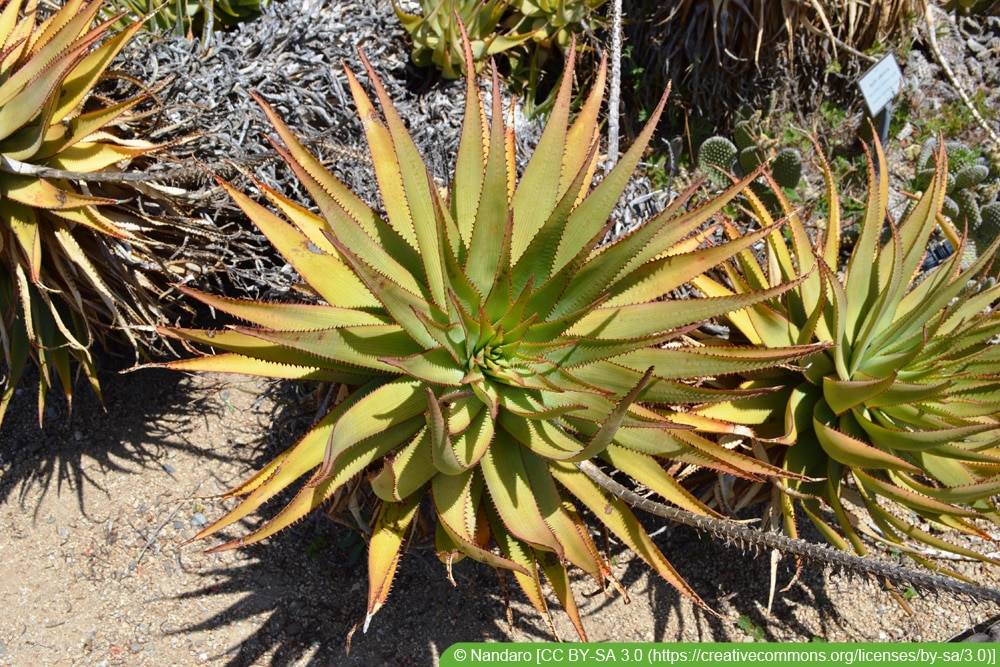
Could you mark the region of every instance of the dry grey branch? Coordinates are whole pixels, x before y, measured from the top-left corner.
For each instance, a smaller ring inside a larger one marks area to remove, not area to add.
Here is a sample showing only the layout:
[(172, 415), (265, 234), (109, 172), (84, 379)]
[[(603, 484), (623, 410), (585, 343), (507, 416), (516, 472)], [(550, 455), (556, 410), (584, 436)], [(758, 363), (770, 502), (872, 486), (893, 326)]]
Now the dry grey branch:
[(849, 572), (883, 578), (898, 583), (905, 583), (920, 589), (927, 589), (987, 601), (1000, 602), (1000, 590), (970, 584), (932, 572), (913, 569), (856, 555), (830, 547), (788, 537), (780, 534), (752, 529), (738, 523), (700, 515), (652, 501), (626, 488), (608, 476), (589, 460), (576, 464), (579, 470), (612, 495), (637, 508), (708, 533), (726, 542), (747, 543), (841, 568)]

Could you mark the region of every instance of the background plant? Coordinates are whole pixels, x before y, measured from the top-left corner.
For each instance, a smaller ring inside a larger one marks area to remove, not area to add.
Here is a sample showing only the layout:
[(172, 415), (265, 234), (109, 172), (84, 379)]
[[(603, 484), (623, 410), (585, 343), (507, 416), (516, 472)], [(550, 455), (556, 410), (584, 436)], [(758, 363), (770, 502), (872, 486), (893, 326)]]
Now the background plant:
[[(992, 172), (987, 158), (978, 151), (958, 141), (945, 141), (944, 148), (948, 163), (948, 176), (945, 196), (941, 210), (960, 234), (964, 229), (968, 235), (965, 257), (966, 264), (979, 255), (979, 249), (987, 249), (1000, 235), (1000, 203), (997, 199), (1000, 188), (1000, 180)], [(925, 191), (930, 185), (936, 170), (935, 163), (938, 140), (930, 137), (922, 145), (917, 160), (915, 176), (911, 184), (914, 191)]]
[(575, 34), (593, 31), (604, 23), (598, 10), (607, 0), (421, 0), (421, 15), (408, 15), (394, 4), (397, 15), (413, 41), (412, 61), (419, 66), (435, 65), (446, 79), (461, 77), (464, 59), (457, 15), (469, 34), (477, 71), (492, 57), (498, 56), (508, 84), (523, 99), (526, 116), (532, 117), (535, 113), (549, 109), (557, 91), (553, 84), (562, 73), (563, 56)]
[[(135, 136), (130, 125), (133, 110), (146, 99), (143, 94), (116, 101), (92, 94), (116, 55), (141, 27), (137, 22), (114, 36), (108, 35), (115, 17), (92, 26), (102, 7), (99, 1), (72, 0), (46, 18), (41, 16), (34, 0), (8, 2), (0, 12), (0, 250), (0, 338), (8, 371), (0, 407), (1, 419), (29, 359), (40, 368), (40, 417), (49, 388), (58, 383), (69, 398), (73, 385), (71, 361), (75, 359), (96, 391), (98, 384), (92, 349), (110, 335), (138, 346), (132, 327), (159, 323), (164, 306), (159, 301), (163, 281), (154, 277), (170, 271), (156, 256), (155, 244), (147, 233), (164, 225), (128, 205), (143, 184), (113, 179), (120, 167), (156, 149), (154, 144)], [(102, 173), (115, 182), (100, 183)]]
[[(747, 251), (725, 270), (726, 282), (703, 276), (693, 282), (706, 295), (717, 297), (746, 293), (801, 276), (801, 282), (778, 298), (727, 316), (735, 331), (757, 346), (820, 343), (828, 348), (794, 365), (747, 375), (741, 389), (772, 390), (768, 394), (703, 408), (701, 414), (753, 425), (762, 438), (755, 451), (762, 459), (813, 479), (779, 483), (772, 497), (773, 517), (782, 516), (786, 532), (797, 534), (797, 519), (804, 513), (831, 544), (866, 554), (862, 534), (906, 550), (914, 560), (926, 565), (929, 561), (910, 545), (915, 542), (993, 563), (990, 557), (948, 541), (921, 526), (921, 521), (987, 538), (975, 519), (999, 519), (992, 497), (1000, 490), (999, 455), (995, 435), (1000, 407), (995, 338), (1000, 321), (992, 306), (1000, 294), (996, 286), (970, 290), (967, 283), (980, 280), (988, 259), (982, 256), (963, 271), (958, 253), (924, 275), (919, 270), (949, 182), (945, 150), (938, 150), (935, 172), (925, 192), (898, 225), (889, 219), (887, 235), (888, 171), (879, 144), (869, 168), (869, 192), (859, 234), (842, 275), (839, 268), (842, 224), (836, 186), (824, 159), (829, 214), (814, 242), (796, 210), (779, 194), (792, 238), (789, 244), (779, 233), (768, 236), (764, 260)], [(772, 221), (767, 209), (750, 195), (754, 215), (765, 227)]]
[[(742, 178), (758, 170), (765, 162), (769, 163), (773, 182), (785, 190), (786, 195), (794, 196), (794, 189), (798, 187), (802, 176), (802, 155), (796, 147), (780, 147), (777, 141), (765, 134), (760, 127), (760, 112), (745, 114), (735, 125), (733, 131), (733, 141), (718, 135), (707, 138), (698, 149), (698, 166), (718, 188), (730, 184), (732, 176)], [(768, 184), (761, 179), (751, 183), (752, 191), (773, 210), (777, 207), (778, 200)]]
[(433, 65), (440, 69), (444, 78), (455, 79), (461, 77), (464, 61), (460, 23), (466, 30), (471, 44), (476, 70), (480, 71), (490, 57), (521, 45), (532, 36), (528, 33), (520, 32), (520, 25), (502, 26), (501, 22), (511, 6), (510, 0), (421, 0), (421, 15), (409, 15), (393, 2), (394, 10), (413, 41), (412, 61), (418, 66), (425, 67)]
[(636, 92), (631, 105), (638, 110), (652, 108), (656, 98), (648, 92), (659, 89), (669, 80), (683, 93), (685, 104), (673, 126), (688, 127), (698, 119), (707, 119), (721, 131), (727, 131), (732, 112), (744, 104), (766, 109), (774, 97), (801, 118), (807, 118), (822, 101), (848, 94), (856, 97), (855, 80), (870, 65), (868, 51), (884, 52), (886, 45), (908, 38), (907, 29), (923, 10), (922, 0), (905, 0), (788, 2), (775, 6), (765, 0), (704, 2), (689, 0), (667, 3), (650, 0), (625, 0), (626, 42), (633, 45), (631, 62), (624, 66), (639, 76), (627, 86)]
[(272, 0), (107, 0), (104, 16), (121, 13), (126, 16), (118, 20), (116, 27), (121, 28), (128, 24), (145, 19), (144, 28), (157, 32), (171, 32), (179, 36), (200, 36), (205, 44), (211, 43), (212, 31), (229, 29), (239, 24), (257, 19)]
[(570, 589), (567, 567), (579, 567), (604, 587), (611, 570), (592, 541), (576, 505), (583, 504), (616, 536), (691, 600), (701, 601), (667, 561), (625, 504), (609, 497), (573, 463), (600, 458), (680, 507), (713, 515), (667, 472), (667, 461), (724, 471), (754, 480), (791, 474), (715, 443), (703, 432), (748, 433), (727, 423), (671, 409), (670, 404), (713, 402), (735, 394), (699, 385), (710, 378), (797, 359), (814, 348), (794, 346), (765, 350), (694, 344), (684, 333), (706, 318), (776, 296), (788, 286), (720, 299), (678, 302), (662, 298), (697, 274), (765, 237), (768, 228), (721, 246), (704, 243), (703, 223), (748, 185), (744, 180), (702, 207), (684, 210), (693, 188), (653, 220), (611, 244), (595, 248), (613, 225), (609, 218), (650, 138), (666, 97), (643, 133), (610, 174), (590, 190), (598, 153), (598, 118), (605, 68), (575, 120), (569, 124), (573, 76), (568, 70), (542, 138), (520, 178), (516, 178), (513, 133), (505, 124), (495, 74), (488, 125), (474, 79), (471, 48), (468, 44), (465, 121), (452, 186), (443, 200), (373, 69), (363, 61), (382, 108), (381, 118), (350, 69), (346, 73), (369, 143), (387, 217), (378, 216), (321, 166), (268, 106), (262, 104), (285, 146), (274, 145), (316, 200), (323, 217), (264, 187), (279, 217), (227, 184), (226, 189), (326, 304), (308, 305), (240, 301), (185, 290), (211, 307), (250, 323), (220, 330), (162, 329), (164, 333), (222, 352), (169, 364), (173, 369), (221, 371), (340, 383), (337, 403), (307, 435), (227, 496), (244, 496), (240, 504), (197, 536), (203, 539), (239, 521), (307, 475), (296, 496), (274, 517), (249, 534), (215, 548), (230, 549), (269, 537), (326, 502), (341, 503), (350, 495), (373, 493), (379, 501), (370, 539), (368, 621), (385, 601), (407, 536), (425, 495), (435, 504), (437, 553), (446, 564), (466, 556), (510, 571), (537, 609), (548, 615), (540, 577), (546, 577), (582, 637), (586, 636)]

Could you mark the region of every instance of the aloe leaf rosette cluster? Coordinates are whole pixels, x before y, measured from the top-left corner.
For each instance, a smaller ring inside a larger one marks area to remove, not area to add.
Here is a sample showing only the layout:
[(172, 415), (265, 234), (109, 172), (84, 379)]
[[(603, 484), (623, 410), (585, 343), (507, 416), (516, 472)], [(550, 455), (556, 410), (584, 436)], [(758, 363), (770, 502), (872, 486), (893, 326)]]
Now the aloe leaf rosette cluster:
[(445, 562), (466, 556), (510, 571), (538, 609), (546, 613), (540, 580), (546, 578), (584, 637), (566, 570), (575, 565), (603, 584), (611, 573), (577, 511), (580, 504), (684, 594), (699, 600), (660, 552), (629, 509), (590, 480), (573, 463), (600, 457), (673, 503), (702, 514), (711, 513), (668, 474), (664, 460), (709, 467), (754, 479), (788, 473), (713, 442), (699, 431), (730, 432), (739, 428), (717, 420), (670, 411), (669, 404), (703, 403), (743, 394), (702, 386), (699, 381), (796, 359), (811, 348), (755, 349), (683, 345), (683, 333), (706, 318), (780, 294), (786, 286), (754, 294), (685, 302), (661, 298), (705, 269), (762, 239), (767, 229), (723, 246), (706, 245), (699, 230), (746, 182), (700, 208), (684, 211), (685, 196), (657, 217), (610, 245), (597, 247), (611, 227), (608, 220), (652, 133), (663, 105), (615, 169), (592, 189), (605, 68), (574, 121), (569, 124), (572, 70), (566, 75), (549, 121), (520, 179), (515, 176), (514, 134), (506, 128), (495, 75), (488, 122), (473, 75), (467, 77), (464, 125), (450, 194), (442, 197), (369, 63), (361, 56), (382, 109), (380, 116), (350, 68), (345, 71), (368, 140), (386, 214), (382, 218), (334, 178), (262, 101), (281, 141), (271, 141), (315, 198), (321, 216), (264, 187), (279, 216), (228, 185), (227, 190), (326, 304), (277, 304), (228, 299), (190, 290), (200, 301), (250, 323), (217, 330), (163, 330), (168, 334), (218, 349), (220, 353), (169, 363), (176, 369), (232, 372), (343, 383), (347, 396), (298, 442), (228, 496), (245, 496), (238, 505), (197, 537), (206, 537), (250, 515), (285, 488), (308, 475), (298, 494), (279, 513), (250, 534), (217, 547), (224, 550), (264, 539), (300, 519), (364, 471), (381, 503), (370, 540), (368, 618), (386, 599), (408, 529), (429, 492), (436, 517), (436, 548)]
[[(861, 532), (908, 550), (913, 541), (984, 560), (986, 556), (942, 539), (934, 528), (949, 528), (988, 539), (976, 519), (1000, 520), (991, 497), (1000, 492), (1000, 448), (996, 447), (1000, 412), (1000, 377), (998, 373), (1000, 318), (994, 308), (1000, 289), (978, 282), (997, 245), (963, 271), (960, 251), (929, 272), (920, 269), (931, 235), (939, 221), (948, 181), (946, 158), (941, 150), (932, 182), (897, 225), (887, 214), (889, 187), (883, 149), (876, 143), (869, 171), (869, 192), (858, 238), (845, 268), (839, 272), (841, 216), (833, 175), (823, 160), (829, 212), (824, 231), (812, 240), (800, 215), (778, 192), (791, 236), (769, 235), (765, 260), (745, 251), (726, 270), (727, 283), (700, 275), (693, 282), (704, 294), (718, 298), (766, 289), (774, 283), (800, 281), (779, 298), (727, 315), (729, 321), (748, 341), (760, 346), (825, 343), (828, 347), (794, 365), (748, 376), (742, 389), (771, 389), (771, 393), (702, 408), (701, 414), (748, 424), (774, 444), (765, 450), (769, 459), (789, 470), (821, 481), (788, 481), (778, 498), (787, 531), (794, 534), (801, 509), (832, 544), (865, 553)], [(765, 208), (749, 194), (755, 214), (765, 225), (771, 221)], [(927, 563), (916, 551), (913, 558)]]
[(0, 309), (0, 336), (8, 372), (0, 407), (1, 420), (29, 358), (41, 368), (39, 414), (48, 389), (58, 381), (69, 397), (72, 384), (70, 361), (76, 358), (96, 390), (98, 385), (90, 348), (112, 329), (135, 343), (127, 327), (133, 323), (154, 324), (149, 309), (156, 297), (136, 297), (147, 292), (139, 276), (109, 252), (113, 240), (142, 245), (115, 206), (118, 202), (70, 176), (118, 168), (119, 164), (153, 150), (153, 143), (123, 137), (113, 128), (144, 98), (140, 96), (115, 103), (97, 98), (91, 93), (121, 49), (140, 27), (137, 23), (114, 35), (108, 35), (113, 20), (96, 21), (102, 3), (72, 0), (43, 20), (34, 0), (7, 0), (0, 8)]

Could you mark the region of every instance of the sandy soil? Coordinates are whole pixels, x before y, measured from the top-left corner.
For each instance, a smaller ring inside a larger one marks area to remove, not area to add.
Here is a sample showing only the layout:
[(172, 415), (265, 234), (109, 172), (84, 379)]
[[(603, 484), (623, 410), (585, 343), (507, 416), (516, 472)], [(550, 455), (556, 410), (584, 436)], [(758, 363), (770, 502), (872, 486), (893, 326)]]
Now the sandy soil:
[[(493, 570), (468, 560), (455, 565), (455, 588), (430, 548), (415, 547), (405, 556), (393, 593), (367, 633), (354, 634), (350, 655), (344, 654), (349, 631), (364, 616), (366, 585), (364, 546), (357, 534), (321, 513), (262, 545), (222, 554), (203, 554), (204, 544), (183, 545), (201, 523), (221, 515), (223, 502), (205, 497), (225, 490), (294, 435), (273, 425), (287, 423), (288, 407), (274, 401), (264, 384), (233, 376), (190, 377), (155, 369), (105, 377), (105, 410), (82, 390), (69, 417), (63, 400), (52, 398), (41, 431), (30, 384), (22, 390), (0, 434), (3, 476), (0, 486), (0, 665), (328, 665), (428, 665), (448, 646), (459, 641), (541, 641), (551, 638), (545, 624), (513, 585), (509, 586), (513, 627), (508, 624), (502, 586)], [(975, 604), (941, 596), (911, 599), (915, 614), (910, 616), (873, 582), (846, 578), (808, 566), (795, 581), (792, 562), (779, 564), (773, 613), (766, 612), (770, 557), (719, 544), (689, 530), (648, 523), (660, 547), (718, 615), (695, 608), (626, 552), (615, 551), (615, 572), (630, 592), (630, 604), (617, 595), (607, 597), (586, 580), (576, 586), (592, 641), (752, 641), (758, 627), (761, 639), (791, 641), (851, 641), (944, 640), (1000, 611), (992, 604)], [(575, 639), (572, 627), (553, 601), (555, 629), (564, 639)], [(995, 582), (997, 575), (969, 562), (958, 564), (976, 579)]]

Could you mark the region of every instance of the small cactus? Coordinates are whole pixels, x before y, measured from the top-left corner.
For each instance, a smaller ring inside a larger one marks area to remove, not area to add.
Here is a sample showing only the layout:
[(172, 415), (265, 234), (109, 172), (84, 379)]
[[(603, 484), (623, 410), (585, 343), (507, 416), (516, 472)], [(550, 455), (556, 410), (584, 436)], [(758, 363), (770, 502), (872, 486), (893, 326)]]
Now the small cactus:
[(751, 145), (739, 151), (738, 162), (741, 169), (744, 175), (751, 173), (766, 161), (767, 155), (763, 148), (756, 145)]
[(981, 222), (976, 232), (976, 237), (980, 244), (985, 247), (992, 243), (1000, 234), (1000, 202), (993, 202), (983, 207), (980, 211)]
[(791, 189), (797, 187), (801, 179), (802, 171), (802, 158), (801, 154), (797, 149), (791, 148), (786, 148), (779, 151), (772, 164), (772, 172), (776, 182), (782, 187)]
[(972, 188), (985, 181), (989, 174), (989, 168), (981, 164), (970, 164), (955, 173), (954, 189), (965, 189)]
[(729, 175), (732, 171), (737, 154), (737, 147), (728, 139), (718, 136), (714, 136), (705, 140), (699, 149), (698, 158), (699, 168), (708, 174), (710, 181), (715, 185), (722, 187), (728, 186), (731, 182)]
[[(713, 136), (704, 142), (699, 151), (699, 166), (708, 173), (714, 185), (725, 186), (729, 184), (729, 177), (719, 172), (730, 172), (739, 178), (752, 173), (771, 159), (771, 172), (778, 186), (788, 189), (797, 188), (802, 175), (802, 157), (800, 152), (793, 148), (784, 148), (775, 153), (774, 146), (776, 142), (761, 131), (760, 126), (761, 113), (750, 110), (741, 110), (740, 119), (734, 126), (732, 140), (718, 136)], [(777, 199), (762, 180), (754, 190), (767, 206), (777, 203)]]
[(964, 226), (971, 232), (979, 228), (981, 221), (980, 206), (975, 193), (971, 188), (964, 188), (956, 190), (953, 197), (958, 205), (960, 213), (953, 221), (960, 229)]
[(755, 129), (751, 119), (745, 119), (736, 123), (733, 129), (733, 138), (737, 148), (741, 150), (757, 145), (757, 139)]
[[(942, 207), (942, 213), (951, 220), (957, 230), (968, 234), (965, 263), (970, 262), (977, 255), (977, 249), (987, 248), (1000, 232), (1000, 204), (996, 203), (997, 192), (1000, 188), (1000, 182), (991, 172), (987, 159), (979, 155), (979, 151), (957, 141), (946, 141), (945, 147), (948, 163), (948, 175), (945, 198)], [(934, 175), (934, 153), (939, 145), (937, 139), (931, 138), (923, 142), (916, 166), (916, 173), (911, 185), (917, 190), (926, 190)]]
[(942, 206), (942, 213), (950, 219), (955, 220), (960, 216), (961, 212), (960, 208), (957, 202), (949, 196), (946, 196)]
[[(981, 221), (978, 227), (975, 231), (974, 238), (975, 245), (980, 248), (988, 248), (1000, 235), (1000, 202), (994, 201), (982, 207), (979, 212), (980, 213)], [(994, 259), (994, 263), (990, 269), (991, 278), (1000, 274), (1000, 264)]]

